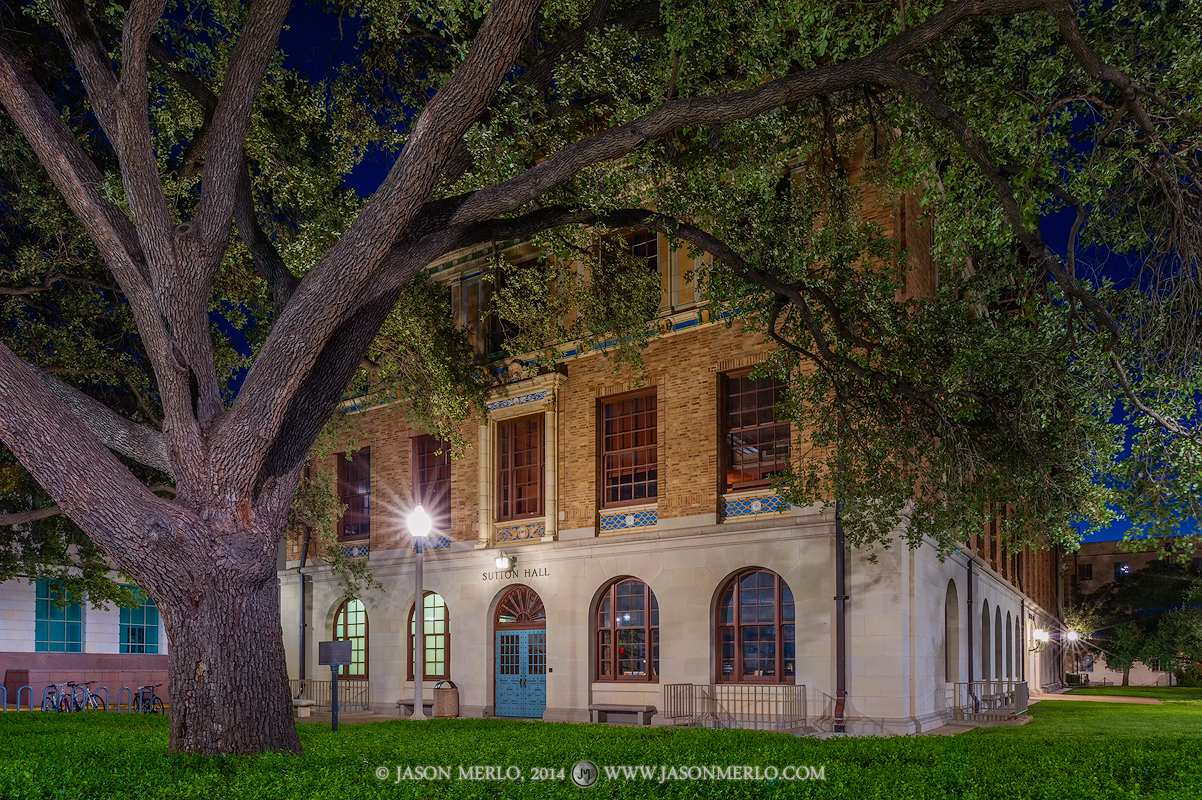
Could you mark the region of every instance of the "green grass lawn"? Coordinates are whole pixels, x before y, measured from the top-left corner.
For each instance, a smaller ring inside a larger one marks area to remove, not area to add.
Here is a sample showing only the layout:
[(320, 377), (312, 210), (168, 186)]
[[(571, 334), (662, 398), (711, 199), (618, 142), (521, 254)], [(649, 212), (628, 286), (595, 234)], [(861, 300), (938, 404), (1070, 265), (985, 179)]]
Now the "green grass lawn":
[(1067, 693), (1072, 694), (1103, 696), (1103, 695), (1153, 698), (1165, 701), (1202, 701), (1202, 687), (1176, 687), (1136, 686), (1126, 687), (1116, 686), (1094, 687), (1074, 688)]
[[(1202, 701), (1187, 701), (1179, 707), (1045, 701), (1032, 708), (1033, 722), (1023, 727), (977, 731), (952, 737), (849, 738), (822, 740), (762, 732), (632, 728), (490, 720), (393, 721), (343, 726), (336, 735), (321, 723), (299, 726), (305, 754), (206, 758), (168, 755), (166, 718), (103, 714), (70, 715), (0, 713), (0, 798), (238, 798), (504, 798), (582, 797), (773, 798), (980, 798), (1052, 798), (1056, 800), (1202, 797)], [(535, 768), (570, 771), (572, 763), (587, 757), (600, 765), (824, 767), (825, 781), (656, 781), (602, 778), (598, 785), (583, 791), (567, 780), (532, 780)], [(394, 783), (397, 767), (446, 766), (457, 776), (459, 766), (517, 767), (527, 776), (525, 781), (411, 780)], [(389, 774), (387, 782), (375, 777), (381, 767)]]

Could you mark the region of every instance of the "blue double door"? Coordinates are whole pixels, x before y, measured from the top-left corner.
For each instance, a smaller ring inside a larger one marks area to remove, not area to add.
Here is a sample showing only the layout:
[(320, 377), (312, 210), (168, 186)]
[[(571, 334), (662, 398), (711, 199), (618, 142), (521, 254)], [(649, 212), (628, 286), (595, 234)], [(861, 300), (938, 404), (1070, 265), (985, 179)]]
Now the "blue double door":
[(497, 717), (526, 717), (541, 718), (546, 707), (546, 629), (531, 629), (527, 630), (496, 630), (496, 663), (495, 667), (496, 713)]

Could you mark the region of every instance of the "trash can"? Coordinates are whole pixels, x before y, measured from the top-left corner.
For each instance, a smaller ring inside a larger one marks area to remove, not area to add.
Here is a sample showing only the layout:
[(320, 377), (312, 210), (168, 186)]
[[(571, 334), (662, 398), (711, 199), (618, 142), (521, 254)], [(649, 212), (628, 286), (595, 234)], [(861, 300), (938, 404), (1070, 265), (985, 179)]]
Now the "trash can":
[(442, 680), (435, 684), (433, 692), (433, 714), (434, 718), (445, 717), (459, 717), (459, 692), (455, 684), (448, 680)]

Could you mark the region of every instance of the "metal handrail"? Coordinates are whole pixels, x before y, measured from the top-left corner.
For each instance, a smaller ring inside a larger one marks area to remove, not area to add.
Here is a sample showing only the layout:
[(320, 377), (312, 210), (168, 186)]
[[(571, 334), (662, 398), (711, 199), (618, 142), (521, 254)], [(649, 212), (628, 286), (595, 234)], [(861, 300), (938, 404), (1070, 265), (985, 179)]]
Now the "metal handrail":
[(804, 726), (808, 716), (805, 684), (762, 684), (718, 683), (714, 684), (668, 684), (664, 686), (665, 718), (682, 721), (687, 724), (700, 724), (716, 727), (766, 729), (786, 729)]

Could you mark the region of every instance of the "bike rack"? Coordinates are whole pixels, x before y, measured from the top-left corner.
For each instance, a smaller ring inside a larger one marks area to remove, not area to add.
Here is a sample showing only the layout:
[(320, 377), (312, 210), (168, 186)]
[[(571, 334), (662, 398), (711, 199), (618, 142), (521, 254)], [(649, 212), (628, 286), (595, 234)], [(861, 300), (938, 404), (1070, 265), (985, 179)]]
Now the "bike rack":
[[(81, 712), (86, 711), (86, 705), (88, 689), (82, 685), (78, 685), (71, 688), (70, 703), (72, 712), (78, 709)], [(76, 696), (78, 691), (82, 696), (82, 700), (77, 703)]]
[(2, 702), (2, 705), (0, 705), (0, 710), (7, 713), (7, 693), (6, 686), (0, 683), (0, 702)]
[(137, 708), (139, 713), (147, 713), (145, 702), (144, 704), (145, 687), (140, 687), (140, 688), (137, 694), (138, 698)]
[(23, 690), (27, 690), (28, 703), (27, 710), (32, 711), (32, 687), (29, 685), (25, 685), (18, 688), (16, 700), (16, 709), (19, 713), (21, 709), (21, 693)]
[[(57, 711), (58, 705), (61, 700), (58, 695), (57, 689), (57, 685), (51, 685), (53, 686), (48, 686), (43, 689), (43, 693), (41, 707), (42, 710), (46, 709), (47, 693), (53, 690), (55, 697), (55, 708)], [(32, 699), (32, 691), (31, 695), (30, 699)]]
[(117, 706), (117, 712), (121, 714), (121, 703), (122, 693), (126, 694), (128, 698), (127, 709), (127, 713), (133, 713), (133, 692), (131, 688), (127, 686), (123, 686), (118, 689)]
[(108, 688), (104, 686), (100, 686), (93, 694), (98, 695), (102, 689), (104, 693), (105, 708), (106, 712), (109, 708), (109, 700), (110, 702), (109, 692)]

